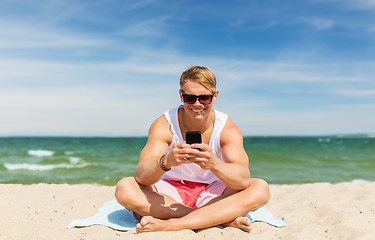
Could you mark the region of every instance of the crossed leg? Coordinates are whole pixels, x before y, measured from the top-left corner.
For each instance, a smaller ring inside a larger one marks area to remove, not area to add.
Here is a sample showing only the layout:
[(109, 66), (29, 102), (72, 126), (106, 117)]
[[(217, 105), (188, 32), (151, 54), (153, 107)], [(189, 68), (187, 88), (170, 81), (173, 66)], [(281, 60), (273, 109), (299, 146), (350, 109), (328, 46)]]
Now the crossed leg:
[(214, 199), (206, 205), (197, 209), (193, 209), (177, 202), (168, 196), (157, 192), (154, 186), (142, 186), (137, 183), (134, 178), (124, 178), (117, 183), (116, 192), (116, 197), (119, 203), (126, 207), (126, 208), (144, 216), (141, 221), (137, 226), (136, 232), (165, 231), (187, 229), (198, 229), (205, 228), (217, 225), (237, 227), (245, 231), (250, 231), (250, 219), (243, 217), (248, 211), (254, 210), (267, 203), (269, 199), (269, 193), (268, 184), (264, 181), (260, 179), (251, 179), (250, 185), (245, 189), (241, 191), (236, 191), (228, 189), (220, 196)]

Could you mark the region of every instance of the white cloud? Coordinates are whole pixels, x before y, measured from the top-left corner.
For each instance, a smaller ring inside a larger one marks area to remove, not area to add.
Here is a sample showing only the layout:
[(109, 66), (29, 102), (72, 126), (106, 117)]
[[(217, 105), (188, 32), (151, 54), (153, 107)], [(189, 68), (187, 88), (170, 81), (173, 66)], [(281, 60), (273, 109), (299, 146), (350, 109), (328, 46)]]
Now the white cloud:
[(171, 17), (163, 16), (162, 17), (149, 19), (139, 22), (133, 24), (126, 27), (117, 34), (122, 35), (134, 37), (163, 37), (163, 39), (166, 35), (166, 31), (165, 29), (167, 26), (167, 22), (172, 19), (169, 18)]
[(374, 96), (375, 98), (375, 89), (364, 89), (360, 90), (348, 89), (346, 90), (340, 90), (334, 91), (334, 93), (346, 96), (362, 98), (366, 97), (370, 97)]
[(353, 0), (349, 1), (345, 0), (333, 0), (342, 4), (349, 9), (353, 9), (368, 10), (375, 10), (375, 1), (373, 0)]
[[(350, 107), (351, 113), (362, 118), (357, 127), (352, 116), (346, 116), (349, 108), (344, 106), (338, 107), (329, 102), (324, 102), (325, 107), (318, 111), (307, 106), (303, 109), (287, 110), (281, 104), (289, 104), (277, 95), (288, 89), (296, 89), (296, 83), (308, 83), (315, 91), (327, 94), (331, 93), (345, 97), (374, 96), (372, 81), (373, 72), (366, 67), (371, 63), (354, 65), (356, 70), (345, 76), (335, 75), (343, 68), (349, 68), (350, 64), (337, 65), (321, 64), (294, 63), (290, 61), (264, 62), (240, 61), (234, 59), (194, 58), (171, 54), (167, 59), (162, 52), (154, 51), (147, 57), (146, 52), (140, 54), (140, 58), (131, 58), (123, 62), (78, 64), (27, 60), (4, 60), (0, 62), (0, 81), (2, 85), (0, 92), (1, 126), (0, 135), (14, 134), (91, 135), (145, 135), (150, 123), (168, 109), (180, 103), (177, 95), (179, 74), (185, 69), (187, 62), (200, 63), (213, 69), (219, 80), (220, 98), (216, 107), (229, 114), (243, 129), (246, 135), (335, 133), (340, 132), (358, 132), (366, 129), (375, 131), (370, 123), (375, 117), (367, 112), (370, 106), (365, 109), (354, 103)], [(359, 90), (339, 91), (335, 89), (348, 89), (353, 84)], [(302, 88), (297, 91), (306, 95), (311, 89)], [(264, 91), (272, 90), (271, 93), (256, 93), (255, 88)], [(245, 94), (237, 94), (246, 89), (250, 91)], [(340, 119), (347, 119), (342, 123), (336, 124)], [(361, 89), (355, 84), (361, 81)], [(328, 111), (330, 107), (335, 110)], [(342, 88), (347, 84), (348, 88)]]
[(330, 19), (326, 19), (318, 17), (314, 17), (312, 18), (304, 18), (304, 21), (308, 23), (308, 24), (312, 26), (317, 30), (327, 30), (332, 28), (335, 26), (335, 22), (334, 21)]
[(36, 24), (0, 22), (0, 48), (7, 49), (11, 48), (22, 49), (28, 48), (30, 49), (43, 48), (43, 49), (56, 48), (89, 47), (105, 46), (113, 43), (109, 39), (103, 40), (105, 39), (94, 38), (91, 36), (75, 33), (64, 32), (60, 30), (56, 30), (50, 27)]
[(375, 132), (374, 121), (375, 123), (375, 104), (366, 106), (355, 104), (350, 105), (342, 105), (329, 108), (331, 109), (315, 110), (308, 109), (302, 110), (285, 110), (281, 111), (275, 110), (271, 111), (255, 109), (242, 108), (242, 113), (235, 112), (231, 117), (235, 123), (239, 125), (245, 135), (323, 135), (327, 134), (354, 133), (370, 133)]
[(361, 10), (375, 10), (375, 1), (373, 0), (312, 0), (312, 2), (321, 2), (326, 3), (330, 2), (337, 3), (339, 7), (344, 7), (345, 9), (352, 10), (356, 10), (354, 9)]

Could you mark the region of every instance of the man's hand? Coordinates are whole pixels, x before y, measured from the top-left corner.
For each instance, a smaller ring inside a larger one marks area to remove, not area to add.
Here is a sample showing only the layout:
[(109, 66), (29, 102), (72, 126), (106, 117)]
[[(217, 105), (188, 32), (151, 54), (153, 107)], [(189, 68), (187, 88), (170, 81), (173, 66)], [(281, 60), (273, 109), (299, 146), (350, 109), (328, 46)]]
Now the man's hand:
[(205, 170), (210, 170), (214, 168), (218, 164), (223, 163), (213, 152), (212, 148), (208, 145), (203, 143), (199, 144), (193, 144), (189, 146), (194, 149), (199, 149), (194, 158), (193, 161), (195, 163)]
[(198, 156), (199, 150), (192, 147), (193, 146), (184, 142), (182, 143), (175, 143), (172, 150), (167, 156), (165, 165), (169, 168), (174, 166), (178, 166), (182, 164), (193, 163)]
[(166, 167), (178, 166), (182, 164), (195, 163), (205, 170), (210, 170), (214, 168), (218, 164), (223, 162), (213, 153), (212, 148), (208, 145), (203, 143), (199, 144), (193, 144), (191, 145), (184, 142), (182, 143), (176, 143), (173, 148), (171, 152), (167, 155), (167, 160)]

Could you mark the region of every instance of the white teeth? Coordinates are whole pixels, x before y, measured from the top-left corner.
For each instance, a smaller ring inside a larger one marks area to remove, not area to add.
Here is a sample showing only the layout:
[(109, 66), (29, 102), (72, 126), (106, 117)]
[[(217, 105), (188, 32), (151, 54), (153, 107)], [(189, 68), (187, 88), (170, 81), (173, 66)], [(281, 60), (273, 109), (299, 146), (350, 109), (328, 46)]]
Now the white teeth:
[(203, 109), (201, 110), (196, 110), (192, 109), (194, 111), (192, 112), (199, 113), (203, 111)]

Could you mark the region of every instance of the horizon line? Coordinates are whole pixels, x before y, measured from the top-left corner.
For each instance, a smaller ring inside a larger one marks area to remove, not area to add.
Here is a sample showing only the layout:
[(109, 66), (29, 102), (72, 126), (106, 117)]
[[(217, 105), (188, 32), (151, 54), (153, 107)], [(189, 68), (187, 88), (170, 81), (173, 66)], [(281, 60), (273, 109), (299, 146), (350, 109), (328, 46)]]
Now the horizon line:
[[(71, 134), (73, 135), (0, 135), (0, 138), (146, 138), (149, 136), (147, 135), (75, 135)], [(333, 134), (261, 134), (247, 135), (243, 135), (244, 138), (253, 137), (361, 137), (365, 136), (371, 138), (375, 138), (375, 133), (335, 133)]]

